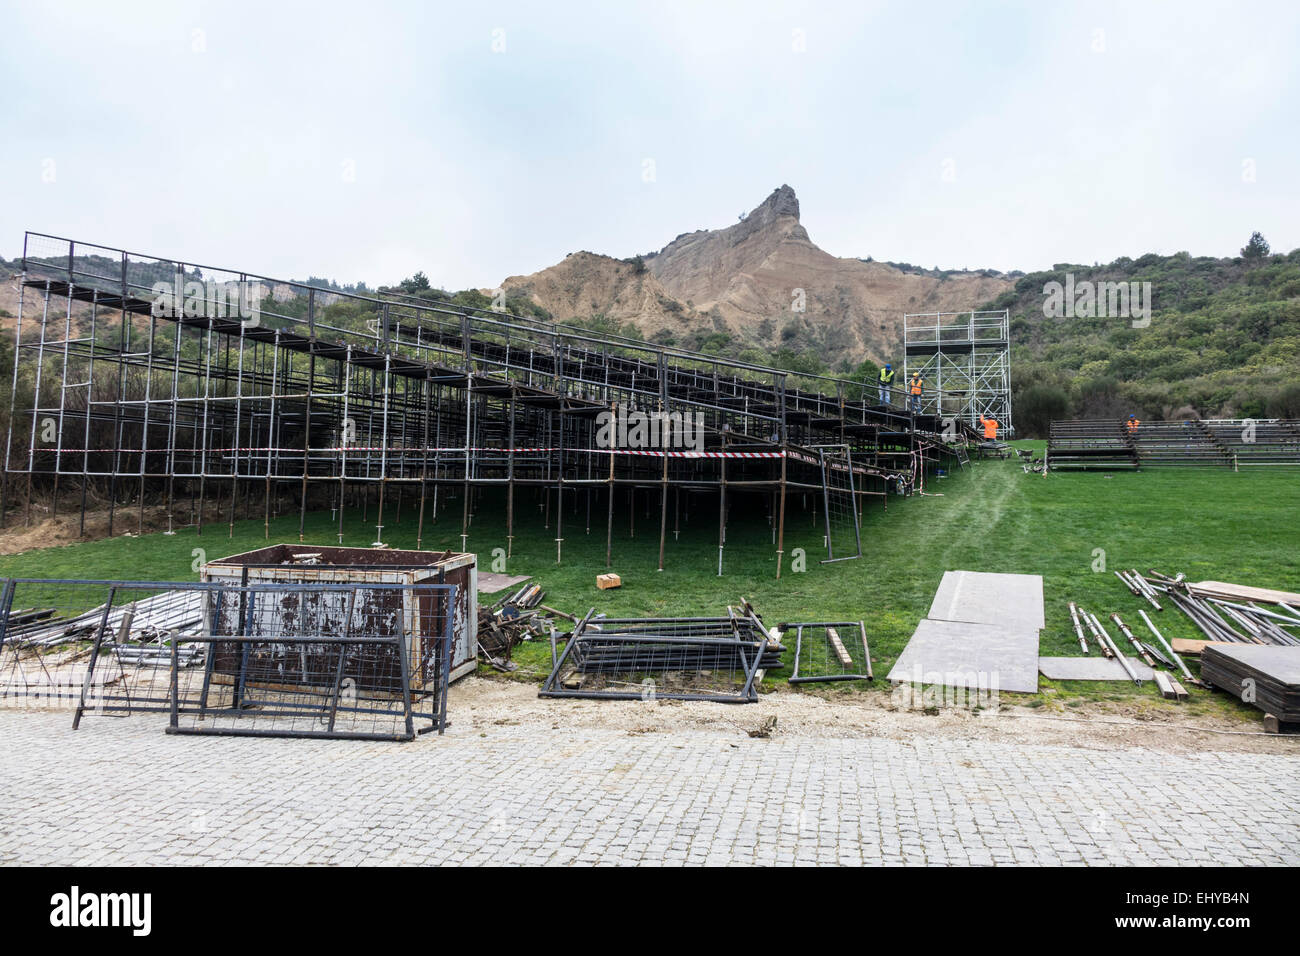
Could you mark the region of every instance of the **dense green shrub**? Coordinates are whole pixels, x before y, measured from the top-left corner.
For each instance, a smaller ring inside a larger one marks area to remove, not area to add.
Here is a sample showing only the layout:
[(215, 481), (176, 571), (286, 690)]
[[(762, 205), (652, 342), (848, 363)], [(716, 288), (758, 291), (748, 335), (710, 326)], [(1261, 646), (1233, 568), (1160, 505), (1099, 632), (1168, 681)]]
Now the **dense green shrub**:
[(1045, 384), (1037, 384), (1031, 386), (1015, 397), (1013, 406), (1018, 434), (1024, 437), (1045, 437), (1051, 420), (1065, 418), (1070, 402), (1069, 397), (1065, 390), (1057, 386)]

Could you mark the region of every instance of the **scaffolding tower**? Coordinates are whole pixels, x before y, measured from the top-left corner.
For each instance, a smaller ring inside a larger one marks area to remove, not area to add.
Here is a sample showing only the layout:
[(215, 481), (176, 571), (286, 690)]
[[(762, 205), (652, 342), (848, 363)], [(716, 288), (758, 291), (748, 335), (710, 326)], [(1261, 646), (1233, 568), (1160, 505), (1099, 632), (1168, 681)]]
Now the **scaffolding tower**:
[(904, 378), (907, 382), (918, 371), (925, 380), (920, 412), (943, 418), (954, 418), (975, 428), (981, 416), (995, 418), (1005, 433), (1013, 432), (1010, 394), (1009, 359), (1009, 310), (988, 311), (917, 313), (904, 315)]

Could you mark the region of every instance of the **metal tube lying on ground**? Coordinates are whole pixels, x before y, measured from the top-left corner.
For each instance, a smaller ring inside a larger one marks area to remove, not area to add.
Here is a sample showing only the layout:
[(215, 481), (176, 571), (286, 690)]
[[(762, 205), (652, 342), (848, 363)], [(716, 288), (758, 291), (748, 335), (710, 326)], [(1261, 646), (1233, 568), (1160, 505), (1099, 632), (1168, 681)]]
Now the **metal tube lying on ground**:
[(1142, 681), (1137, 675), (1130, 663), (1106, 632), (1094, 615), (1089, 615), (1115, 658), (1119, 661), (1126, 672), (1137, 686), (1141, 686)]
[(1146, 651), (1117, 613), (1113, 613), (1109, 616), (1119, 628), (1121, 632), (1134, 648), (1140, 658), (1141, 657), (1148, 666), (1154, 666), (1154, 660)]
[(1102, 634), (1097, 624), (1095, 624), (1095, 616), (1083, 609), (1079, 609), (1084, 622), (1087, 626), (1105, 657), (1109, 658), (1113, 656), (1111, 651), (1102, 638)]
[(1131, 666), (1094, 614), (1088, 611), (1087, 616), (1099, 637), (1098, 638), (1109, 651), (1109, 656), (1117, 658), (1134, 682), (1140, 685), (1141, 681), (1136, 675)]
[(1132, 569), (1130, 573), (1131, 579), (1137, 586), (1142, 596), (1158, 611), (1164, 610), (1159, 603), (1154, 590), (1146, 580), (1136, 569)]
[(1078, 608), (1074, 602), (1069, 602), (1069, 609), (1073, 625), (1076, 635), (1085, 654), (1088, 653), (1088, 647), (1078, 615)]
[(1191, 673), (1182, 659), (1172, 648), (1169, 643), (1148, 617), (1144, 611), (1138, 611), (1148, 628), (1176, 664), (1185, 678), (1195, 683), (1200, 683)]

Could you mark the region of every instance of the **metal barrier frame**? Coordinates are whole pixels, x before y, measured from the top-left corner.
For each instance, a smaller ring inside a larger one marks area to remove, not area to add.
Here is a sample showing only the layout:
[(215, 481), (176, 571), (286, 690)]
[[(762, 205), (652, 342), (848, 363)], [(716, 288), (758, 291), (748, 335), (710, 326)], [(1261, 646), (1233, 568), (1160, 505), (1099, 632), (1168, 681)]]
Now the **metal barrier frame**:
[[(791, 628), (796, 630), (796, 647), (792, 672), (787, 680), (788, 684), (821, 683), (858, 680), (874, 681), (874, 677), (864, 622), (859, 620), (850, 622), (801, 622), (778, 625), (783, 632)], [(826, 633), (827, 628), (846, 629), (856, 629), (860, 636), (861, 640), (865, 673), (849, 673), (818, 675), (801, 675), (799, 669), (803, 646), (805, 629), (821, 629), (828, 644), (830, 635)]]
[[(660, 690), (656, 681), (653, 699), (734, 703), (750, 703), (757, 700), (756, 680), (768, 640), (767, 632), (752, 614), (722, 618), (674, 618), (601, 619), (599, 631), (586, 630), (591, 618), (590, 612), (575, 628), (563, 651), (556, 656), (551, 672), (539, 690), (538, 697), (619, 700), (645, 700), (645, 694), (628, 691), (565, 689), (559, 680), (566, 664), (578, 658), (585, 644), (620, 644), (630, 647), (666, 647), (690, 645), (698, 650), (734, 650), (742, 667), (743, 683), (732, 693)], [(731, 637), (694, 636), (691, 631), (711, 634), (730, 629)], [(742, 625), (754, 628), (756, 636), (752, 639), (742, 637), (739, 630)]]

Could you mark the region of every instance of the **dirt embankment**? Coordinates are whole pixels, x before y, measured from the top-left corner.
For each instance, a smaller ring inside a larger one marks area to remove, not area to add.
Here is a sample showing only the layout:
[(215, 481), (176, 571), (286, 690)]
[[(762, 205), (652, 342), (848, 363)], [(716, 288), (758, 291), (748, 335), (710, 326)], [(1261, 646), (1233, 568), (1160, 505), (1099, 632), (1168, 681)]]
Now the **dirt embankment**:
[(1234, 752), (1300, 754), (1300, 737), (1262, 734), (1256, 724), (1212, 718), (1155, 715), (1134, 707), (1096, 707), (1057, 714), (1034, 708), (1005, 704), (996, 710), (978, 711), (943, 707), (932, 713), (901, 706), (888, 694), (822, 694), (782, 689), (766, 694), (756, 703), (743, 705), (669, 701), (640, 702), (540, 699), (535, 686), (516, 681), (470, 677), (453, 685), (448, 710), (452, 723), (490, 736), (494, 727), (529, 724), (560, 731), (599, 728), (637, 735), (701, 730), (746, 737), (763, 730), (775, 716), (774, 736), (821, 738), (887, 738), (901, 740), (939, 736), (1014, 744), (1102, 749), (1145, 749), (1169, 753)]
[[(31, 523), (27, 522), (25, 508), (11, 509), (5, 516), (4, 527), (0, 529), (0, 555), (12, 555), (36, 549), (55, 547), (102, 539), (109, 536), (109, 512), (107, 508), (87, 509), (83, 531), (80, 512), (75, 506), (61, 507), (57, 516), (51, 516), (49, 505), (33, 503)], [(142, 525), (139, 505), (125, 505), (115, 510), (112, 525), (113, 536), (164, 531), (190, 526), (189, 508), (175, 511), (170, 520), (165, 506), (146, 506)], [(224, 518), (217, 507), (210, 507), (206, 518), (207, 522), (219, 522)]]

